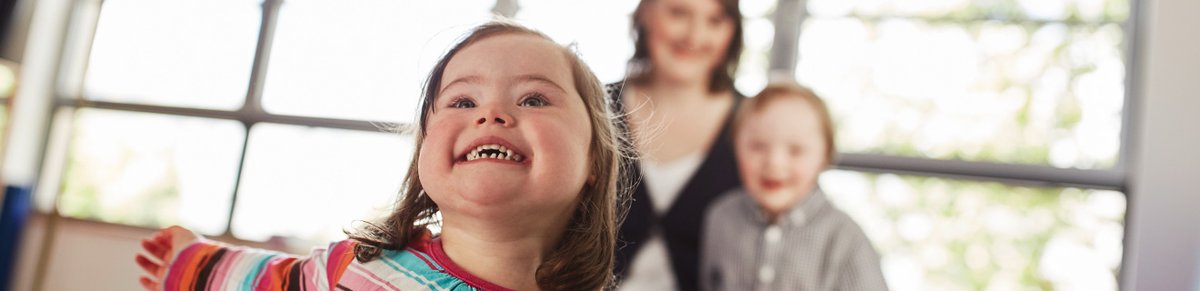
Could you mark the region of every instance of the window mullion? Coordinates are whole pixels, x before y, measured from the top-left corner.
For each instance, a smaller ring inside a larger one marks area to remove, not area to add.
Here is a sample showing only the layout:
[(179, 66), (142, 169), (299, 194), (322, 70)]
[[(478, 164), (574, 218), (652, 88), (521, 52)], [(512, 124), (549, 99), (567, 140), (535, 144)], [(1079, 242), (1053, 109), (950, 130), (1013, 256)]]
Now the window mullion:
[(268, 66), (271, 47), (279, 13), (279, 8), (284, 0), (262, 0), (262, 17), (260, 21), (260, 30), (245, 101), (238, 113), (239, 120), (245, 127), (242, 149), (238, 162), (237, 173), (234, 177), (234, 185), (224, 235), (228, 237), (232, 235), (233, 216), (236, 210), (242, 179), (243, 166), (246, 160), (246, 150), (250, 141), (249, 137), (251, 128), (258, 120), (245, 118), (257, 115), (267, 116), (262, 108), (261, 99)]
[(1125, 172), (1120, 170), (1093, 170), (1058, 168), (1043, 166), (940, 159), (905, 157), (879, 154), (841, 153), (836, 162), (835, 167), (860, 171), (909, 173), (917, 175), (1000, 181), (1005, 183), (1035, 186), (1076, 187), (1125, 191)]
[(769, 76), (791, 76), (795, 75), (798, 53), (799, 38), (802, 24), (806, 17), (805, 0), (777, 0), (775, 12), (772, 20), (775, 30), (770, 55)]
[(1129, 172), (1133, 152), (1135, 152), (1137, 134), (1136, 127), (1136, 119), (1139, 107), (1139, 99), (1136, 95), (1141, 91), (1141, 83), (1139, 78), (1142, 70), (1141, 64), (1135, 59), (1141, 50), (1142, 19), (1139, 14), (1141, 5), (1140, 0), (1130, 0), (1130, 15), (1122, 25), (1124, 33), (1124, 43), (1125, 75), (1124, 79), (1125, 83), (1124, 101), (1122, 109), (1121, 128), (1118, 156), (1114, 169)]
[(244, 104), (240, 111), (244, 113), (263, 112), (261, 100), (270, 58), (270, 54), (278, 21), (279, 9), (284, 0), (263, 0), (262, 5), (262, 15), (259, 34), (250, 79)]

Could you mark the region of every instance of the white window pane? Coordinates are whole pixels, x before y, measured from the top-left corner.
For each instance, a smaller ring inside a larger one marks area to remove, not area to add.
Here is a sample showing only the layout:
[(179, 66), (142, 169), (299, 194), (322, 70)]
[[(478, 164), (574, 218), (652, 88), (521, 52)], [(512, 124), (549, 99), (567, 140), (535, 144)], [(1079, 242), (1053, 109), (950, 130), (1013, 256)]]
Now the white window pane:
[(884, 274), (891, 290), (1117, 290), (1117, 274), (1122, 262), (1126, 198), (1121, 192), (1073, 188), (1046, 188), (1015, 186), (998, 183), (888, 174), (872, 174), (832, 169), (821, 176), (820, 185), (832, 202), (849, 215), (861, 226), (881, 255)]
[(325, 242), (345, 237), (342, 230), (351, 226), (355, 220), (371, 220), (382, 217), (389, 211), (399, 190), (414, 148), (410, 137), (391, 134), (273, 124), (257, 124), (252, 130), (232, 225), (232, 233), (240, 238), (261, 241), (275, 235)]
[(467, 30), (490, 19), (493, 0), (453, 1), (417, 1), (365, 0), (352, 2), (325, 0), (289, 0), (282, 6), (274, 38), (263, 96), (263, 105), (266, 110), (279, 114), (394, 122), (410, 122), (415, 115), (422, 84), (432, 66), (451, 44)]
[(773, 18), (774, 5), (773, 1), (761, 0), (743, 1), (741, 5), (743, 16), (743, 49), (735, 79), (735, 86), (738, 91), (752, 97), (764, 88), (768, 82), (768, 73), (770, 69), (770, 56), (775, 33)]
[(85, 95), (88, 99), (218, 109), (237, 109), (245, 100), (260, 24), (259, 1), (245, 0), (168, 1), (148, 0), (105, 0), (102, 6), (85, 80)]
[(557, 42), (563, 44), (575, 43), (581, 57), (597, 75), (601, 82), (609, 83), (625, 79), (627, 61), (635, 53), (631, 35), (632, 14), (639, 1), (634, 0), (604, 1), (589, 1), (521, 0), (520, 9), (515, 17), (519, 21), (548, 35)]
[(149, 227), (157, 227), (179, 224), (209, 235), (222, 234), (225, 230), (245, 130), (241, 124), (234, 121), (93, 109), (80, 109), (76, 113), (58, 211), (68, 216)]
[(936, 23), (910, 19), (896, 19), (874, 22), (848, 18), (816, 18), (805, 23), (801, 37), (797, 78), (827, 100), (838, 126), (840, 150), (931, 158), (1049, 165), (1066, 168), (1099, 169), (1111, 168), (1118, 158), (1124, 97), (1123, 31), (1118, 24), (1087, 26), (1005, 24), (997, 22), (959, 23)]

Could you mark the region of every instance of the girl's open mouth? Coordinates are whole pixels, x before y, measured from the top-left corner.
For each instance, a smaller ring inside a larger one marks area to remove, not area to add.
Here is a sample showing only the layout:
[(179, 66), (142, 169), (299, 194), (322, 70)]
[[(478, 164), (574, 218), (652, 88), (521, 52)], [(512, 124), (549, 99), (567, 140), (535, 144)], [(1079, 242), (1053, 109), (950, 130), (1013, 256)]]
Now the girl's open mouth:
[(462, 158), (467, 161), (472, 161), (478, 159), (496, 159), (514, 161), (519, 162), (523, 160), (523, 157), (519, 154), (515, 153), (510, 149), (502, 145), (496, 144), (487, 144), (485, 145), (480, 145), (470, 151), (470, 152)]
[(459, 151), (455, 159), (456, 163), (485, 160), (505, 162), (522, 164), (527, 162), (530, 157), (511, 143), (501, 138), (493, 136), (488, 136), (477, 139), (471, 143), (471, 146)]

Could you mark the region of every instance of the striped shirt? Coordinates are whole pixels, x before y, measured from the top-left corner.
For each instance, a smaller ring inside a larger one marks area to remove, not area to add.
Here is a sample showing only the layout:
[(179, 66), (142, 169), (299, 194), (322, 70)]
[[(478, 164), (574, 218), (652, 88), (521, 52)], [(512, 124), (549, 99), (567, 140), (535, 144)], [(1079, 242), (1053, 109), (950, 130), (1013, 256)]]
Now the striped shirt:
[(738, 189), (727, 194), (715, 202), (706, 217), (702, 246), (703, 254), (700, 268), (702, 289), (707, 290), (888, 290), (881, 271), (879, 257), (862, 230), (848, 215), (829, 204), (821, 191), (816, 189), (803, 201), (779, 217), (774, 224), (769, 223), (756, 203), (745, 190)]
[(403, 251), (384, 250), (378, 258), (365, 263), (355, 261), (353, 250), (357, 242), (348, 240), (332, 243), (325, 249), (316, 248), (308, 257), (299, 257), (256, 249), (232, 246), (216, 242), (204, 240), (193, 243), (184, 248), (173, 260), (163, 281), (163, 290), (391, 290), (509, 290), (471, 275), (456, 265), (445, 255), (440, 239), (426, 239), (416, 241)]

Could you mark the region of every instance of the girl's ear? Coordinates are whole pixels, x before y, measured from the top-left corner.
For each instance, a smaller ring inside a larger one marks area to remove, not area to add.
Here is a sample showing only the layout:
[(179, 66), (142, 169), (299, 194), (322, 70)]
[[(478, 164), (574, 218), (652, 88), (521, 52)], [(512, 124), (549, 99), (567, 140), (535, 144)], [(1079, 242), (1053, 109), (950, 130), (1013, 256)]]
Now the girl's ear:
[[(596, 185), (597, 180), (596, 171), (594, 167), (588, 167), (588, 176), (585, 182), (585, 187), (591, 187)], [(595, 158), (593, 158), (591, 149), (589, 147), (589, 157), (587, 158), (588, 162), (588, 165), (595, 165)], [(591, 145), (592, 148), (596, 145)]]

